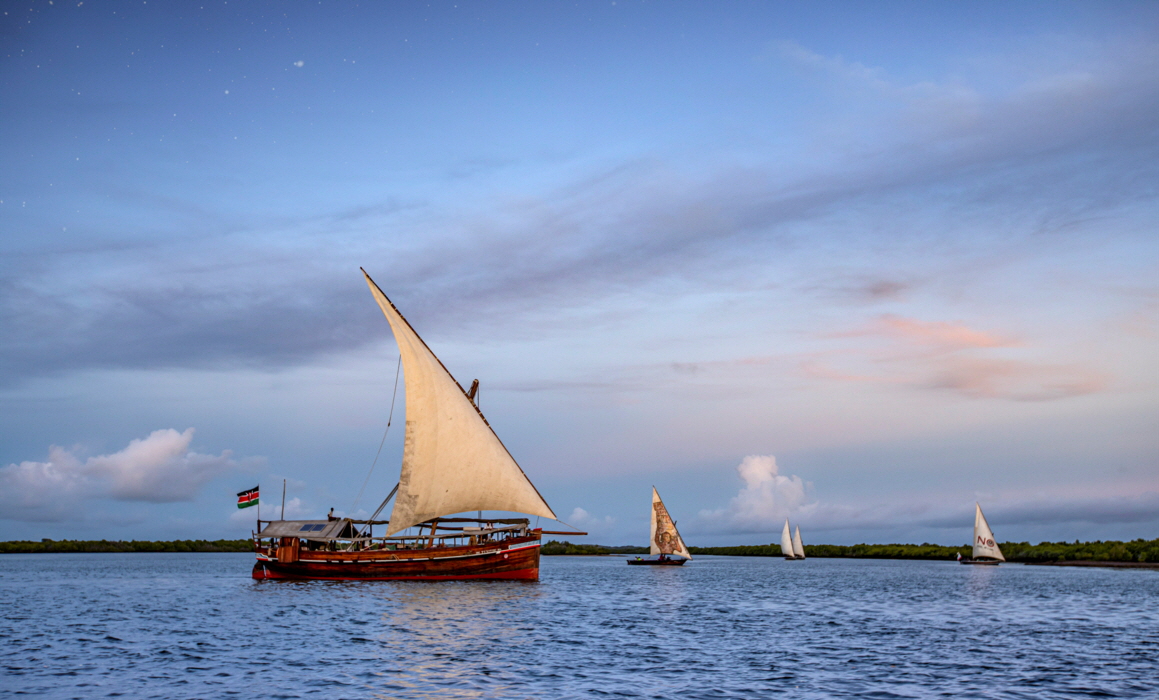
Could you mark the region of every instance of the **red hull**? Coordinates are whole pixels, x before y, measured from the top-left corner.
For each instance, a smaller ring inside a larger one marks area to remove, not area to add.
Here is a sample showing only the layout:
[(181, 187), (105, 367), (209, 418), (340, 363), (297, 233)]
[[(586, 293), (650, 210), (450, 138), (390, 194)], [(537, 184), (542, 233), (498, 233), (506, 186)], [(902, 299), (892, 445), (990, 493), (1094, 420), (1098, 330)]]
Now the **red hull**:
[(407, 580), (430, 581), (465, 580), (538, 580), (540, 548), (538, 535), (532, 537), (516, 538), (500, 543), (458, 547), (441, 547), (415, 550), (344, 552), (301, 550), (296, 561), (280, 561), (261, 549), (251, 575), (256, 579), (289, 580)]

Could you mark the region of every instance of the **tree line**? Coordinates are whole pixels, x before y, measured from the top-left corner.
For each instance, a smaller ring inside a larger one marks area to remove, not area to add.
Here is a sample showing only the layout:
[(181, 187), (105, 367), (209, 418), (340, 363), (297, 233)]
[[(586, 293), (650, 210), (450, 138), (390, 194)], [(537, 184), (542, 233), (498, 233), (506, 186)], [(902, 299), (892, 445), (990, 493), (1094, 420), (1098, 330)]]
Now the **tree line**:
[[(1080, 542), (1044, 542), (1033, 545), (1028, 542), (1004, 542), (999, 544), (1008, 562), (1043, 563), (1059, 561), (1094, 561), (1159, 563), (1159, 539), (1151, 540), (1136, 539), (1128, 542), (1112, 541)], [(44, 539), (40, 541), (18, 541), (0, 542), (0, 553), (201, 552), (252, 552), (252, 541), (248, 539), (227, 540), (121, 541), (99, 540), (95, 541)], [(821, 558), (868, 558), (944, 560), (970, 556), (972, 548), (968, 545), (953, 547), (924, 543), (919, 545), (909, 544), (805, 545), (805, 556)], [(543, 555), (640, 555), (649, 553), (649, 546), (607, 546), (595, 544), (577, 544), (552, 540), (542, 545)], [(688, 547), (692, 555), (760, 556), (782, 557), (779, 543), (722, 547)]]
[(253, 552), (253, 544), (251, 539), (225, 540), (124, 541), (101, 540), (97, 541), (68, 540), (56, 541), (49, 539), (38, 541), (18, 541), (0, 542), (0, 554), (9, 553), (124, 553), (139, 552)]
[[(1028, 542), (1002, 542), (1000, 546), (1007, 560), (1013, 562), (1036, 563), (1070, 561), (1159, 562), (1159, 539), (1151, 540), (1137, 539), (1129, 542), (1112, 541), (1080, 542), (1044, 542), (1033, 545)], [(829, 558), (865, 558), (938, 560), (955, 559), (959, 555), (969, 557), (972, 551), (971, 545), (949, 546), (924, 543), (919, 545), (911, 544), (804, 545), (806, 557)], [(612, 547), (590, 544), (576, 544), (551, 540), (542, 547), (542, 554), (549, 555), (647, 554), (650, 548), (629, 546)], [(721, 547), (688, 547), (691, 554), (739, 556), (783, 557), (780, 544), (762, 544)]]

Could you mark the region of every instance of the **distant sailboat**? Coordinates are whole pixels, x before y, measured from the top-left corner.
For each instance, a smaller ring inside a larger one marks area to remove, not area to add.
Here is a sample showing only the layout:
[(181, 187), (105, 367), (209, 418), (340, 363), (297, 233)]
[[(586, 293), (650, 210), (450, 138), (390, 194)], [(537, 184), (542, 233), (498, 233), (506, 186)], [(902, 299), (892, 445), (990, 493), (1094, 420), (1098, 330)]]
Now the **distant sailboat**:
[(681, 566), (692, 557), (676, 528), (675, 523), (670, 516), (657, 491), (654, 486), (652, 497), (652, 506), (650, 554), (660, 556), (656, 559), (644, 559), (639, 557), (627, 560), (629, 565), (660, 565)]
[(806, 559), (801, 538), (799, 526), (797, 526), (795, 532), (792, 544), (794, 555), (796, 559)]
[(995, 565), (1005, 561), (1004, 557), (984, 516), (979, 504), (976, 503), (976, 511), (974, 529), (973, 549), (971, 558), (959, 558), (960, 564)]
[(786, 560), (792, 560), (796, 559), (794, 550), (789, 521), (790, 520), (786, 519), (781, 538), (781, 546), (783, 555)]

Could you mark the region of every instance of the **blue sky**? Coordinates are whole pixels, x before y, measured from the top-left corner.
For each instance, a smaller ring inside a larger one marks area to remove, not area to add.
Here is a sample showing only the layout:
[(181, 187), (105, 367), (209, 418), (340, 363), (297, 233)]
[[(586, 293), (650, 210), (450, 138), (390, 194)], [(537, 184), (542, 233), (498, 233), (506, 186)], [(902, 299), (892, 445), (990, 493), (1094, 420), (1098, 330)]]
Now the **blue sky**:
[(365, 266), (462, 384), (479, 377), (483, 411), (556, 512), (600, 543), (643, 542), (650, 486), (656, 484), (691, 545), (775, 541), (785, 516), (801, 524), (807, 542), (967, 541), (977, 500), (1002, 541), (1159, 537), (1159, 269), (1159, 7), (1152, 3), (791, 4), (601, 3), (54, 3), (5, 3), (0, 22), (4, 167), (0, 186), (0, 539), (244, 537), (253, 511), (236, 512), (232, 494), (260, 482), (267, 505), (287, 479), (291, 515), (368, 511), (397, 479), (402, 429), (393, 428), (360, 500), (390, 409), (397, 351), (357, 269)]

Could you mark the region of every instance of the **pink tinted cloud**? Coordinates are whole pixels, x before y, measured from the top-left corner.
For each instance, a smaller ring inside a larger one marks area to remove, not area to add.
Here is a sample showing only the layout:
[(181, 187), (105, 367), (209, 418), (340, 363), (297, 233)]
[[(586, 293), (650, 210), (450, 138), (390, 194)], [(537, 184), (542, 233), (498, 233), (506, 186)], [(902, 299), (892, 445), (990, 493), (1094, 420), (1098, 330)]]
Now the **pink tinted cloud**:
[(936, 322), (926, 322), (886, 314), (879, 321), (891, 336), (916, 343), (958, 348), (972, 348), (1008, 347), (1018, 344), (988, 333), (970, 328), (960, 323)]
[(873, 347), (848, 347), (837, 353), (828, 353), (828, 362), (815, 356), (802, 363), (800, 369), (808, 376), (836, 381), (905, 384), (925, 389), (953, 391), (968, 397), (1025, 401), (1046, 401), (1094, 393), (1104, 389), (1110, 380), (1104, 373), (1078, 364), (1065, 364), (996, 357), (995, 352), (1012, 348), (1026, 348), (1024, 343), (995, 333), (972, 328), (960, 322), (927, 321), (884, 314), (865, 327), (829, 336), (833, 338), (865, 338), (885, 341)]
[(1013, 360), (990, 358), (974, 358), (953, 356), (942, 359), (927, 378), (929, 388), (953, 390), (976, 398), (1005, 398), (1023, 401), (1045, 401), (1095, 393), (1105, 388), (1109, 382), (1106, 375), (1080, 366), (1035, 364)]
[(884, 314), (863, 328), (838, 334), (835, 337), (880, 337), (915, 346), (938, 348), (948, 350), (970, 348), (1017, 347), (1018, 342), (989, 333), (971, 328), (960, 322), (925, 321), (888, 314)]

